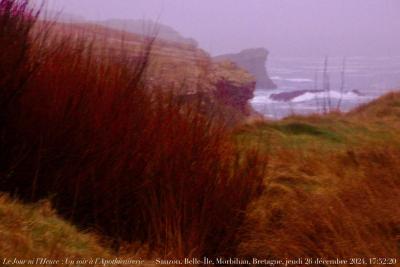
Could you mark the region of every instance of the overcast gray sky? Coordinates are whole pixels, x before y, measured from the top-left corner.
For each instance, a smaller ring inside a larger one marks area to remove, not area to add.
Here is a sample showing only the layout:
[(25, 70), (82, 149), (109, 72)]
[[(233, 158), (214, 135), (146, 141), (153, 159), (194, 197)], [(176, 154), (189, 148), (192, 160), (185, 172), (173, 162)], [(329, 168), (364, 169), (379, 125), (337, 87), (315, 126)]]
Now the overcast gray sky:
[(242, 49), (261, 46), (269, 49), (272, 55), (297, 56), (318, 56), (327, 55), (331, 56), (356, 55), (366, 56), (370, 55), (379, 56), (400, 55), (400, 0), (47, 0), (50, 8), (81, 16), (91, 20), (97, 20), (117, 18), (136, 19), (155, 19), (176, 29), (185, 37), (191, 37), (197, 40), (202, 48), (214, 55), (229, 52), (236, 52)]

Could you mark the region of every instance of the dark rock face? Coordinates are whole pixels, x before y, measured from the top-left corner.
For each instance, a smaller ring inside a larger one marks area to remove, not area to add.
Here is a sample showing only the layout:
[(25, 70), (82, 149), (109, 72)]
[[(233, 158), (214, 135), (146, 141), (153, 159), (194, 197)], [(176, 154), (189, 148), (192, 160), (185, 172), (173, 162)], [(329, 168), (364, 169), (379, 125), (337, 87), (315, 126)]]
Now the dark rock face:
[(216, 85), (216, 89), (211, 95), (207, 93), (203, 92), (199, 92), (192, 94), (179, 95), (174, 99), (179, 103), (202, 103), (209, 107), (214, 104), (222, 104), (232, 108), (242, 115), (247, 116), (255, 114), (248, 102), (254, 95), (255, 86), (255, 82), (251, 82), (244, 84), (239, 85), (227, 80), (219, 80)]
[(256, 48), (254, 49), (248, 49), (244, 50), (237, 54), (227, 54), (214, 57), (215, 60), (219, 61), (228, 60), (233, 62), (253, 75), (256, 79), (256, 87), (266, 89), (273, 89), (278, 88), (269, 77), (267, 73), (266, 67), (266, 63), (268, 55), (268, 51), (264, 48)]
[(245, 115), (251, 115), (252, 110), (247, 102), (255, 95), (253, 95), (255, 88), (255, 84), (254, 82), (246, 84), (240, 85), (235, 85), (228, 81), (222, 80), (217, 83), (215, 94), (216, 98), (221, 102), (226, 105), (230, 106), (238, 110)]
[(250, 82), (241, 84), (233, 83), (231, 81), (222, 79), (216, 83), (216, 87), (212, 94), (201, 92), (190, 94), (179, 95), (175, 97), (175, 101), (181, 104), (194, 103), (196, 107), (201, 108), (198, 110), (206, 115), (210, 115), (213, 119), (217, 118), (221, 119), (221, 121), (226, 126), (234, 126), (240, 124), (247, 119), (254, 118), (262, 118), (262, 116), (252, 109), (252, 108), (248, 102), (253, 97), (253, 93), (255, 89), (255, 82)]

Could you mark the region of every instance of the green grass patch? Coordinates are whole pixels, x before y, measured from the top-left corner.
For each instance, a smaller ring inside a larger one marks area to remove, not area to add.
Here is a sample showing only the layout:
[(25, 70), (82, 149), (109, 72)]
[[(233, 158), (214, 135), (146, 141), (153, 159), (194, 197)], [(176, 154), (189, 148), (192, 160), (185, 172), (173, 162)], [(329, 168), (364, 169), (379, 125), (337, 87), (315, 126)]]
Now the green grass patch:
[(331, 141), (337, 142), (341, 142), (342, 141), (339, 135), (333, 131), (332, 131), (319, 127), (309, 124), (301, 122), (291, 122), (289, 123), (272, 125), (272, 129), (273, 128), (285, 134), (290, 135), (306, 135), (310, 136), (323, 138), (328, 139)]

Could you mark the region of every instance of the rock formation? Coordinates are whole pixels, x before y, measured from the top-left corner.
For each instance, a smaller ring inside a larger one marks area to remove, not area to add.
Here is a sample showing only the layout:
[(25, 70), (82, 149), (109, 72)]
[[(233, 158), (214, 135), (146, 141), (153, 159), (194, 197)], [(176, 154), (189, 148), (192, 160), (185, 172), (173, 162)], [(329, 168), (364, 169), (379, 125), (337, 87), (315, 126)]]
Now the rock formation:
[(219, 61), (228, 60), (233, 62), (239, 66), (239, 67), (243, 68), (253, 75), (256, 79), (256, 87), (266, 89), (275, 89), (276, 85), (273, 82), (269, 77), (267, 73), (266, 67), (266, 63), (268, 55), (268, 51), (264, 48), (256, 48), (254, 49), (248, 49), (244, 50), (237, 54), (227, 54), (214, 57), (215, 60)]
[[(204, 106), (210, 114), (226, 115), (230, 121), (238, 122), (256, 114), (249, 104), (249, 100), (253, 97), (256, 82), (254, 76), (244, 69), (229, 61), (215, 61), (202, 49), (190, 44), (157, 38), (151, 45), (146, 72), (146, 89), (151, 90), (171, 90), (181, 101), (190, 102), (200, 100), (204, 102)], [(121, 54), (121, 40), (123, 39), (124, 55), (131, 57), (142, 56), (144, 45), (149, 39), (142, 35), (113, 29), (100, 25), (89, 23), (77, 23), (67, 24), (59, 23), (52, 26), (59, 33), (63, 32), (75, 36), (84, 36), (91, 40), (99, 40), (100, 44), (96, 42), (93, 48), (102, 51), (105, 47), (116, 55)]]

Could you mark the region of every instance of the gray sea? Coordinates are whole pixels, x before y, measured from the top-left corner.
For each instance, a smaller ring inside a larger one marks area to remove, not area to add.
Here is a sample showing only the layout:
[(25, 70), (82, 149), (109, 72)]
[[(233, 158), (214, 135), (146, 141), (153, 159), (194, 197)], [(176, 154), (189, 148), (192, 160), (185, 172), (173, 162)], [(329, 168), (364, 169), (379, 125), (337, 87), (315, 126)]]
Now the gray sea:
[[(294, 114), (303, 114), (322, 113), (329, 109), (338, 109), (344, 112), (348, 111), (361, 104), (372, 100), (388, 92), (400, 89), (400, 57), (346, 57), (345, 59), (341, 57), (328, 57), (326, 72), (328, 78), (323, 79), (324, 73), (325, 58), (315, 57), (274, 57), (270, 56), (267, 65), (268, 73), (272, 80), (277, 84), (278, 88), (273, 90), (269, 89), (258, 88), (255, 92), (255, 96), (251, 101), (253, 108), (264, 115), (269, 118), (276, 119), (282, 118)], [(320, 90), (326, 88), (326, 84), (329, 84), (329, 93), (323, 92), (305, 92), (287, 101), (278, 101), (271, 98), (271, 94), (278, 94), (284, 92), (290, 92), (302, 90)], [(322, 84), (325, 80), (325, 86)]]

